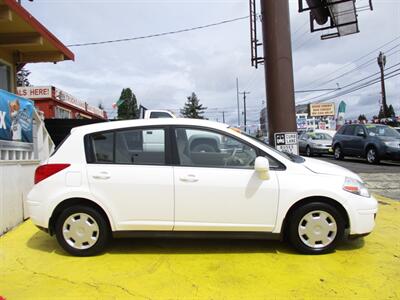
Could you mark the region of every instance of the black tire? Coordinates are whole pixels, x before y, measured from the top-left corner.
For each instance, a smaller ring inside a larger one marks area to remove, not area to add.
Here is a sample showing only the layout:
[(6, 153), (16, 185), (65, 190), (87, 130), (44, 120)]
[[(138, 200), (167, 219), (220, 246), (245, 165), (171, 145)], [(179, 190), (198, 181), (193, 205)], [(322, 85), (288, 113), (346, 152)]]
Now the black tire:
[(306, 154), (308, 157), (312, 157), (313, 155), (312, 149), (310, 148), (311, 147), (307, 145), (306, 150)]
[(366, 152), (366, 159), (369, 164), (378, 164), (380, 160), (379, 157), (378, 152), (376, 148), (372, 146), (373, 147), (369, 147)]
[[(75, 205), (66, 209), (61, 213), (56, 222), (55, 231), (56, 237), (58, 242), (63, 249), (74, 256), (92, 256), (101, 253), (105, 248), (111, 236), (111, 230), (105, 216), (94, 208), (82, 205)], [(74, 237), (82, 236), (82, 240), (87, 239), (87, 241), (81, 242), (76, 241), (71, 237), (67, 239), (64, 234), (70, 234), (70, 231), (63, 231), (79, 225), (71, 225), (69, 224), (75, 218), (79, 221), (80, 219), (85, 220), (84, 224), (73, 231)], [(93, 242), (93, 245), (88, 244)], [(76, 246), (71, 245), (76, 243)], [(96, 226), (92, 228), (88, 227)]]
[(343, 160), (344, 158), (343, 152), (341, 147), (340, 145), (336, 145), (334, 148), (334, 159), (339, 160)]
[[(345, 229), (345, 225), (344, 218), (337, 209), (333, 206), (323, 202), (313, 202), (304, 205), (296, 209), (289, 217), (286, 235), (291, 245), (298, 251), (305, 254), (325, 254), (333, 251), (338, 243), (343, 240)], [(329, 224), (329, 229), (324, 229), (318, 225), (319, 223), (312, 224), (312, 221), (306, 221), (309, 216), (313, 219), (318, 219), (325, 224)], [(313, 233), (309, 233), (310, 237), (307, 236), (307, 224)], [(299, 232), (303, 230), (303, 234)], [(310, 242), (315, 240), (315, 242)]]

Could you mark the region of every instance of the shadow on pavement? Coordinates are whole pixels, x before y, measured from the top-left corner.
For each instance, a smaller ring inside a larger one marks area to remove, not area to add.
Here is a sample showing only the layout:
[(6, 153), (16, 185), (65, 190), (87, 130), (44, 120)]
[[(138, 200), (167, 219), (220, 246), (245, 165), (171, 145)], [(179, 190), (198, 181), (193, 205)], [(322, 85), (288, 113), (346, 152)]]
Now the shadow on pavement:
[[(283, 253), (291, 255), (300, 255), (285, 242), (273, 240), (226, 239), (194, 239), (136, 238), (127, 238), (123, 239), (115, 239), (111, 240), (105, 252), (109, 254), (204, 254), (223, 254), (246, 253)], [(27, 242), (27, 246), (32, 249), (50, 253), (55, 253), (64, 256), (70, 256), (59, 245), (55, 237), (52, 237), (38, 230)], [(360, 238), (355, 240), (347, 240), (341, 243), (337, 248), (340, 251), (355, 250), (364, 247), (364, 239)]]

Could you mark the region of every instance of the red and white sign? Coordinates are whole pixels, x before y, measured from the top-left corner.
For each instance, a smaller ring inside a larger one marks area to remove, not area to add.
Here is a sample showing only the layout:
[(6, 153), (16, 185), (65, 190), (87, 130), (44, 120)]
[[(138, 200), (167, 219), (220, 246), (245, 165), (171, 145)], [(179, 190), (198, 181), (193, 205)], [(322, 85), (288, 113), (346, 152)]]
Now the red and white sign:
[(46, 98), (51, 98), (52, 96), (52, 90), (51, 86), (40, 87), (34, 86), (36, 87), (17, 87), (17, 94), (22, 97), (33, 99)]

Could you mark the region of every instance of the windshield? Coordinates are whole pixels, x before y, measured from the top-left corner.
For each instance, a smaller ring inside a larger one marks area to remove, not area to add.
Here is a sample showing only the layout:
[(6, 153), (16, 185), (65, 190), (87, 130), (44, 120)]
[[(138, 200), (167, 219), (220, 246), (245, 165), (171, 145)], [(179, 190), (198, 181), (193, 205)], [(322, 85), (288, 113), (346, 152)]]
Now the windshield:
[(293, 154), (285, 152), (282, 152), (272, 147), (263, 141), (255, 137), (243, 132), (239, 132), (242, 134), (256, 142), (267, 148), (277, 154), (293, 162), (300, 163), (304, 162), (306, 160), (300, 156)]
[(388, 137), (400, 138), (400, 134), (395, 130), (392, 128), (388, 126), (382, 125), (366, 125), (366, 128), (369, 136)]
[(327, 134), (323, 133), (311, 133), (310, 136), (312, 140), (332, 140), (332, 137)]

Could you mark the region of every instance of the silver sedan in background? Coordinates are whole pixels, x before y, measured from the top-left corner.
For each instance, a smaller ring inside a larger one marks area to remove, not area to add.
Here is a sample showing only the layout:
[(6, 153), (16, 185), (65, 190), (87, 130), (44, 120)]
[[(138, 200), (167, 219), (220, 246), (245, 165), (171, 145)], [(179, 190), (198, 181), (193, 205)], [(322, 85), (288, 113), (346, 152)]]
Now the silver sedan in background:
[(332, 137), (325, 133), (308, 132), (304, 133), (300, 136), (299, 143), (299, 149), (300, 153), (303, 153), (310, 157), (316, 154), (320, 155), (323, 154), (329, 154), (332, 144)]

